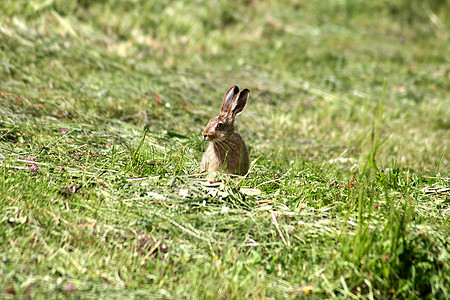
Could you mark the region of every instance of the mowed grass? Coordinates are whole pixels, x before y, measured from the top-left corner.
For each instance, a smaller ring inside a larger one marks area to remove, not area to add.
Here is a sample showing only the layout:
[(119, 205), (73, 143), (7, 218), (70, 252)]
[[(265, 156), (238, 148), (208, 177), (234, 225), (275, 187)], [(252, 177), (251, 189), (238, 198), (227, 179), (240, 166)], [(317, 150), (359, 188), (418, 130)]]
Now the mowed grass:
[[(237, 298), (450, 299), (449, 235), (449, 203), (450, 55), (448, 1), (215, 1), (3, 1), (0, 8), (0, 298)], [(206, 145), (200, 134), (209, 119), (218, 113), (223, 94), (232, 83), (251, 89), (250, 102), (235, 124), (249, 146), (252, 164), (249, 174), (243, 177), (218, 174), (217, 182), (209, 185), (205, 174), (200, 174), (199, 162)]]

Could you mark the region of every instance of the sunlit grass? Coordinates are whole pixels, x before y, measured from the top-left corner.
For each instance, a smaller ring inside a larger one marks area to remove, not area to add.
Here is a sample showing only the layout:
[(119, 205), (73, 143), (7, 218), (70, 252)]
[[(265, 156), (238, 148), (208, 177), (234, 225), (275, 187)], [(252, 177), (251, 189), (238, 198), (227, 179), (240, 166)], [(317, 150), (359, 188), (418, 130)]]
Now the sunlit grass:
[[(0, 214), (0, 294), (2, 298), (25, 297), (60, 297), (269, 298), (449, 298), (449, 272), (448, 248), (449, 222), (449, 68), (448, 3), (444, 1), (292, 1), (220, 1), (216, 2), (112, 1), (61, 1), (3, 1), (0, 5)], [(247, 109), (238, 117), (237, 128), (249, 146), (252, 164), (248, 175), (241, 177), (218, 174), (217, 183), (208, 183), (205, 174), (199, 174), (199, 161), (206, 146), (199, 135), (210, 118), (216, 114), (224, 91), (233, 83), (252, 91)]]

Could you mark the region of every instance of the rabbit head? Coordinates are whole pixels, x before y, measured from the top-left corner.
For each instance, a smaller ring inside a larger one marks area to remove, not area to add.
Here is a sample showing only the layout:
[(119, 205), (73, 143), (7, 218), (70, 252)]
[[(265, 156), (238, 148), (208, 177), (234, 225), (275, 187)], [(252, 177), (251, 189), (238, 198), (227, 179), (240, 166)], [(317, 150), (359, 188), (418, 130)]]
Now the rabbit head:
[(236, 85), (232, 85), (227, 91), (224, 96), (221, 108), (220, 114), (216, 117), (210, 120), (202, 134), (204, 139), (204, 140), (212, 142), (219, 141), (219, 142), (227, 140), (230, 136), (234, 134), (234, 122), (235, 118), (245, 107), (247, 103), (249, 97), (250, 89), (244, 89), (240, 91)]

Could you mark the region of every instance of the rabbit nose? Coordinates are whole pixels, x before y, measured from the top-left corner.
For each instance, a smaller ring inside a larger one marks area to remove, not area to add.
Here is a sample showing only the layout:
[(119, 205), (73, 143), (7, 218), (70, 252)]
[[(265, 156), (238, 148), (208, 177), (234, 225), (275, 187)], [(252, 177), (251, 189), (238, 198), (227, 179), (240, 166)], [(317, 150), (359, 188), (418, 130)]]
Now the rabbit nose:
[(204, 140), (206, 140), (208, 136), (207, 135), (203, 135)]

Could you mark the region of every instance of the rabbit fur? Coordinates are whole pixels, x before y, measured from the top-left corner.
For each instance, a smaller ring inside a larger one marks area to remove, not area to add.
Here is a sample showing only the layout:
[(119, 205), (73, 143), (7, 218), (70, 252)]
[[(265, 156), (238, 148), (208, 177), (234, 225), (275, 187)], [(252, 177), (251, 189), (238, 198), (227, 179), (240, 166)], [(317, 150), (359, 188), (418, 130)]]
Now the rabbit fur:
[(221, 108), (220, 114), (216, 117), (210, 120), (202, 134), (205, 141), (211, 142), (207, 148), (200, 163), (202, 171), (224, 171), (228, 173), (239, 175), (244, 175), (248, 172), (249, 166), (249, 153), (244, 141), (240, 134), (234, 131), (234, 122), (236, 115), (240, 113), (245, 107), (249, 98), (250, 90), (246, 89), (240, 90), (236, 85), (232, 85), (227, 91), (224, 96)]

